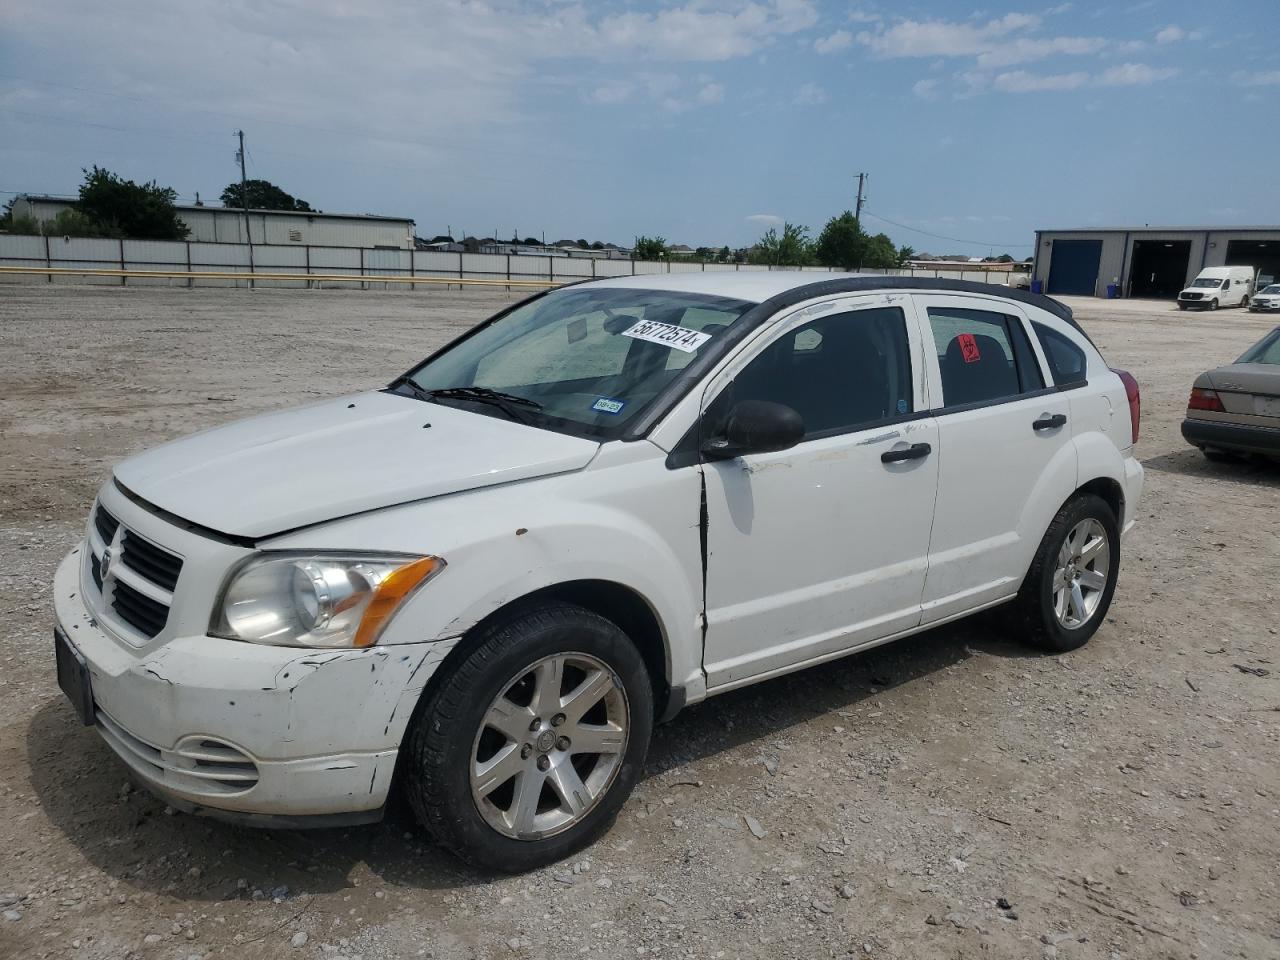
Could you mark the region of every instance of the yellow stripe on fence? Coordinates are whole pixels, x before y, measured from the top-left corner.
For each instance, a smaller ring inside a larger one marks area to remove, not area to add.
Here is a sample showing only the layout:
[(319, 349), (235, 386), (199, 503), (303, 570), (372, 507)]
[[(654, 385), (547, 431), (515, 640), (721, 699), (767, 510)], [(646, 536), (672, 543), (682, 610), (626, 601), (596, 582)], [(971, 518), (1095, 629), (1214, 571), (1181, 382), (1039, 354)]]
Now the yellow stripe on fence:
[(507, 278), (467, 278), (428, 276), (387, 276), (363, 274), (352, 275), (304, 274), (192, 271), (181, 270), (165, 271), (150, 271), (107, 269), (0, 266), (0, 274), (31, 274), (51, 276), (89, 276), (113, 278), (239, 280), (307, 282), (311, 281), (357, 283), (443, 284), (457, 285), (547, 288), (558, 286), (581, 278), (566, 278), (562, 281)]

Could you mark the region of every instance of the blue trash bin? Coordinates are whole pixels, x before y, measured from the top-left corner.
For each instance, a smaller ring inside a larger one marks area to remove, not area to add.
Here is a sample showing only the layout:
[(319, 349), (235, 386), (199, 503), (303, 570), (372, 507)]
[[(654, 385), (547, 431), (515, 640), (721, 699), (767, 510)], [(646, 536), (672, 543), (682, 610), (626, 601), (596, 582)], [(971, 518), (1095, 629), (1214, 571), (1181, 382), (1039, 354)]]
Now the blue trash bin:
[(1112, 283), (1106, 285), (1106, 299), (1114, 299), (1118, 297), (1118, 284)]
[(1031, 282), (1030, 291), (1034, 294), (1043, 294), (1043, 283), (1039, 280), (1034, 280)]

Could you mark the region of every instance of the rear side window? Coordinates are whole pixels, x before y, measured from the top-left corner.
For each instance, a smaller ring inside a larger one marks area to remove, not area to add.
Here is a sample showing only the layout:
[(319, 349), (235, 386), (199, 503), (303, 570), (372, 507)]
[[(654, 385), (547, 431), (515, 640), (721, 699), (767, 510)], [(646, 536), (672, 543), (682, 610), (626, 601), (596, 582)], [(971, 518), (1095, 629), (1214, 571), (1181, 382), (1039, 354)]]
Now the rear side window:
[(944, 407), (999, 401), (1044, 388), (1043, 378), (1020, 320), (1016, 317), (991, 311), (932, 306), (927, 309), (941, 370)]
[(1033, 322), (1033, 327), (1039, 339), (1055, 384), (1060, 387), (1068, 387), (1085, 383), (1087, 378), (1087, 361), (1084, 351), (1066, 336), (1048, 327)]

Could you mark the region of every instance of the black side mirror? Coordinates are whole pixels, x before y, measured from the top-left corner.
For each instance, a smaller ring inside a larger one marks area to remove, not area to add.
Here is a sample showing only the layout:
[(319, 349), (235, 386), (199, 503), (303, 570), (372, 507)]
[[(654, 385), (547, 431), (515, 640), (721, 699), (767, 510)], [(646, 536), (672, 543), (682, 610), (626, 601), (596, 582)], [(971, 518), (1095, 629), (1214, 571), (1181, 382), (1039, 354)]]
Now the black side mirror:
[(774, 452), (789, 449), (801, 441), (805, 431), (803, 420), (799, 413), (786, 405), (767, 401), (747, 400), (735, 404), (729, 412), (724, 435), (704, 441), (702, 448), (703, 455), (712, 460), (728, 459), (754, 453)]

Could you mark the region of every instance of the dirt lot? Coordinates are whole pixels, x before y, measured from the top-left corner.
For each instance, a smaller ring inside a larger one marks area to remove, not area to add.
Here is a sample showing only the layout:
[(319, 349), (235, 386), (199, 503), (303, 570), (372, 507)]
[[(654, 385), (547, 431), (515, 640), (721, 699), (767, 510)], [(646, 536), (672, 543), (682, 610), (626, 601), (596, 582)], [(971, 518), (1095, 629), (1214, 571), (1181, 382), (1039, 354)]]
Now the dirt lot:
[(1108, 622), (1084, 650), (1061, 657), (1032, 655), (992, 634), (986, 622), (948, 627), (855, 658), (727, 695), (688, 711), (656, 734), (647, 776), (610, 834), (578, 862), (515, 878), (478, 875), (431, 846), (402, 812), (380, 826), (340, 832), (256, 832), (177, 814), (136, 788), (104, 743), (76, 722), (53, 681), (49, 583), (58, 560), (79, 539), (90, 501), (116, 459), (170, 437), (275, 407), (384, 383), (434, 346), (506, 301), (506, 294), (116, 289), (0, 285), (0, 911), (0, 956), (101, 958), (684, 957), (1262, 958), (1280, 956), (1280, 693), (1278, 469), (1250, 464), (1209, 465), (1177, 432), (1191, 378), (1202, 368), (1234, 359), (1267, 325), (1238, 310), (1182, 315), (1168, 303), (1076, 301), (1077, 314), (1113, 364), (1133, 370), (1144, 388), (1143, 456), (1149, 482)]

